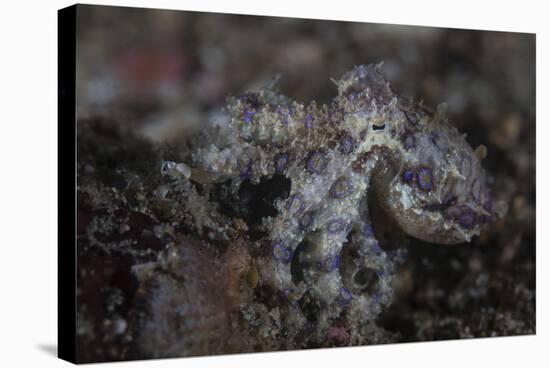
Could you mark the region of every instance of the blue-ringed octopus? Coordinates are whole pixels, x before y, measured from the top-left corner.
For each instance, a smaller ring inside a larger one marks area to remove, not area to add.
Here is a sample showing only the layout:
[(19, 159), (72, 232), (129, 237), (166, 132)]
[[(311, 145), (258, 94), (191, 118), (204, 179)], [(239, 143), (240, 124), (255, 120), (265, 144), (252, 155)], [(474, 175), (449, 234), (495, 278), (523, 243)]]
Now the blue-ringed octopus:
[[(359, 321), (371, 321), (392, 298), (392, 282), (398, 256), (382, 249), (374, 234), (369, 217), (369, 201), (375, 200), (389, 218), (408, 235), (429, 242), (448, 244), (467, 242), (495, 217), (488, 177), (480, 163), (486, 151), (482, 145), (474, 151), (459, 132), (447, 121), (444, 103), (433, 111), (394, 92), (380, 71), (380, 65), (357, 66), (335, 81), (338, 93), (329, 105), (305, 104), (291, 100), (271, 87), (228, 99), (229, 132), (223, 144), (215, 144), (196, 150), (191, 166), (182, 165), (180, 171), (191, 180), (219, 182), (229, 179), (235, 193), (244, 181), (255, 183), (280, 174), (290, 181), (290, 195), (275, 201), (276, 215), (263, 219), (262, 227), (267, 235), (257, 242), (262, 250), (256, 260), (260, 284), (268, 285), (286, 298), (289, 310), (287, 318), (297, 329), (306, 328), (312, 319), (299, 311), (304, 299), (314, 300), (322, 311), (314, 321), (325, 332), (343, 312)], [(175, 162), (169, 168), (176, 168)]]

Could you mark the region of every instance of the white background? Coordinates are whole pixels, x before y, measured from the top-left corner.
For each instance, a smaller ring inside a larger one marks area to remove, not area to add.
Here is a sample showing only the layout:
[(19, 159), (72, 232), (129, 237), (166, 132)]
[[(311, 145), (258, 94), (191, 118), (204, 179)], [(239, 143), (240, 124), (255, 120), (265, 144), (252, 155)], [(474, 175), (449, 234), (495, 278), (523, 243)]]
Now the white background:
[[(55, 357), (57, 334), (57, 42), (57, 9), (71, 5), (69, 1), (4, 1), (0, 3), (0, 197), (0, 367), (49, 367), (70, 365)], [(207, 1), (162, 1), (110, 1), (104, 3), (93, 1), (87, 3), (286, 16), (481, 29), (532, 32), (537, 33), (537, 208), (537, 336), (428, 343), (415, 343), (367, 347), (276, 353), (124, 363), (113, 363), (113, 366), (142, 367), (217, 367), (221, 366), (268, 367), (382, 367), (389, 366), (456, 367), (499, 367), (550, 366), (549, 318), (543, 311), (548, 311), (548, 263), (548, 238), (545, 211), (549, 209), (547, 189), (549, 152), (548, 147), (548, 68), (549, 10), (544, 9), (544, 1), (514, 1), (512, 5), (499, 1), (385, 1), (375, 4), (371, 0), (322, 2), (318, 1), (300, 4), (296, 1)]]

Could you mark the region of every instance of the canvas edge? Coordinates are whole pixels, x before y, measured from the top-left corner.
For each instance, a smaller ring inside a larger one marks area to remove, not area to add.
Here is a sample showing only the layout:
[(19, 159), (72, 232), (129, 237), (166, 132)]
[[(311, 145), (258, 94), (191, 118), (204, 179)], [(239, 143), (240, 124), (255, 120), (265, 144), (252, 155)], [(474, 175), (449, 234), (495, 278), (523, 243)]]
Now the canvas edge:
[(76, 328), (76, 164), (76, 23), (77, 4), (58, 10), (58, 153), (58, 223), (57, 227), (58, 235), (58, 357), (62, 359), (73, 363), (77, 363)]

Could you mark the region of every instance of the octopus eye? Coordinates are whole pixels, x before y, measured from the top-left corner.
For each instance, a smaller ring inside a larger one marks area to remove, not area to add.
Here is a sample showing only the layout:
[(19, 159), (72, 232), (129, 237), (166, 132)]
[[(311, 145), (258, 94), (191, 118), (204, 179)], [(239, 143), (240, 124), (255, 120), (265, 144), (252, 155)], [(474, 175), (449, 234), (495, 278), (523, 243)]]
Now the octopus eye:
[(324, 172), (328, 163), (324, 153), (320, 151), (315, 151), (310, 154), (308, 159), (306, 165), (307, 170), (312, 174), (320, 174)]
[(281, 153), (276, 156), (274, 160), (275, 167), (275, 171), (278, 173), (282, 173), (285, 169), (287, 165), (289, 160), (289, 156), (285, 153)]
[(416, 174), (417, 184), (418, 182), (418, 187), (422, 190), (428, 192), (432, 190), (433, 184), (433, 177), (431, 171), (427, 168), (421, 168)]
[(373, 124), (372, 126), (372, 130), (375, 131), (380, 131), (385, 129), (386, 125), (385, 123), (381, 124)]
[(330, 195), (334, 198), (342, 198), (346, 197), (351, 194), (352, 190), (352, 186), (349, 180), (350, 179), (344, 178), (346, 177), (342, 177), (340, 178), (334, 182), (330, 190)]

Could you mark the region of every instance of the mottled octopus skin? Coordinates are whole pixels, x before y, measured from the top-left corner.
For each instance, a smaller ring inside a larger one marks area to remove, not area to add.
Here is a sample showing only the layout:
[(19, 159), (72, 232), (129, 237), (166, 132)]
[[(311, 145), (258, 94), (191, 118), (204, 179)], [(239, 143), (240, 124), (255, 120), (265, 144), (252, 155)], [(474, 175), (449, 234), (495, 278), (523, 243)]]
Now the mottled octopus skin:
[[(318, 106), (315, 102), (306, 105), (293, 101), (270, 88), (229, 99), (227, 109), (231, 118), (227, 143), (222, 146), (211, 145), (195, 152), (193, 167), (206, 171), (218, 181), (232, 179), (235, 191), (245, 179), (254, 183), (277, 174), (286, 176), (292, 184), (289, 197), (277, 202), (278, 215), (264, 221), (263, 226), (269, 235), (263, 254), (256, 262), (260, 275), (260, 283), (269, 285), (288, 297), (289, 309), (296, 305), (305, 295), (319, 302), (321, 311), (317, 325), (327, 327), (344, 312), (360, 321), (372, 320), (391, 299), (391, 284), (395, 263), (390, 255), (381, 249), (373, 233), (368, 214), (367, 192), (372, 190), (378, 203), (403, 231), (410, 235), (430, 242), (449, 244), (469, 241), (493, 216), (491, 195), (478, 156), (445, 117), (443, 105), (434, 113), (394, 93), (376, 65), (354, 67), (337, 82), (338, 94), (329, 105)], [(303, 278), (298, 279), (290, 272), (294, 257), (300, 257), (298, 263), (304, 265)], [(307, 325), (307, 320), (297, 312), (294, 323), (298, 327)], [(364, 287), (364, 278), (377, 278), (377, 287)]]

